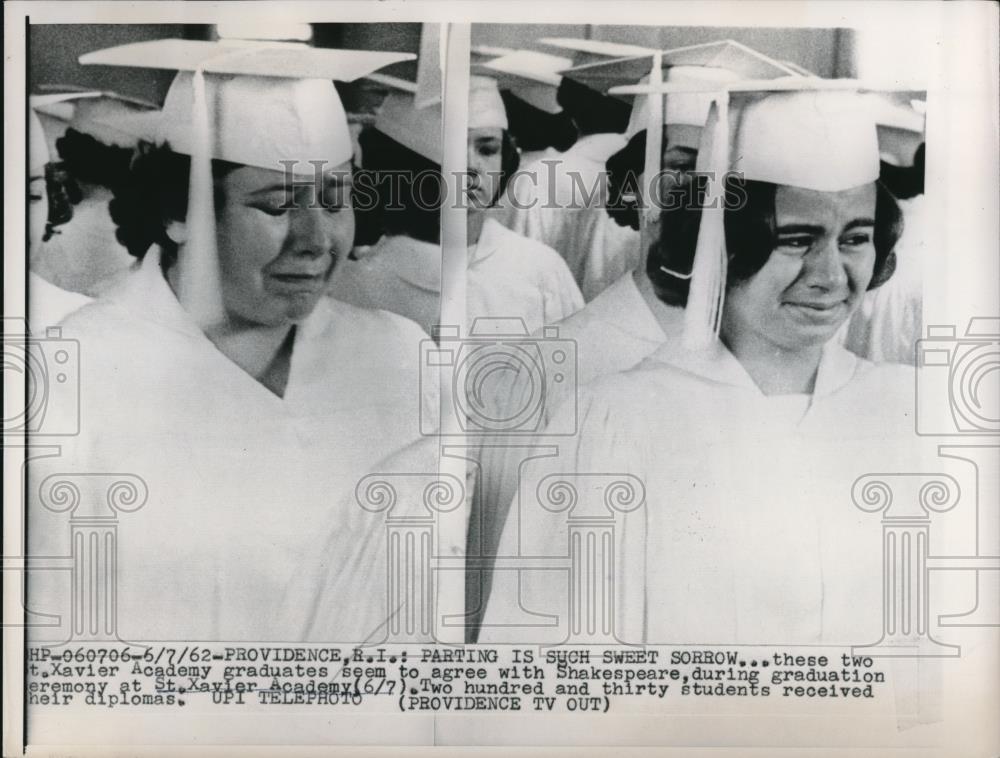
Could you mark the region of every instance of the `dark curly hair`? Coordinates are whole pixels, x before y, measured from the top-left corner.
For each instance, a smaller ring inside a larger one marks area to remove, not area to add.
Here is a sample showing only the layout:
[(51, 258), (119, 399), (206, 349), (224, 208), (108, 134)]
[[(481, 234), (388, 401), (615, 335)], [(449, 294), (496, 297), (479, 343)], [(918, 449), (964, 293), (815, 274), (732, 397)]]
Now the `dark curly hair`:
[(129, 170), (134, 153), (133, 149), (107, 145), (91, 136), (70, 128), (55, 142), (58, 153), (67, 172), (76, 181), (99, 185), (112, 189), (128, 181)]
[(113, 190), (127, 181), (133, 153), (132, 149), (109, 146), (70, 127), (55, 143), (61, 161), (48, 164), (46, 168), (46, 182), (49, 199), (49, 216), (43, 241), (58, 233), (57, 227), (68, 222), (73, 216), (72, 206), (80, 203), (84, 195), (80, 183), (97, 184)]
[[(776, 244), (775, 198), (778, 185), (730, 176), (726, 181), (727, 208), (725, 212), (725, 235), (729, 259), (727, 287), (748, 280), (764, 266)], [(701, 209), (692, 204), (688, 207), (661, 212), (661, 238), (648, 250), (647, 273), (659, 298), (671, 305), (686, 305), (689, 281), (666, 273), (663, 268), (685, 273), (691, 270), (698, 236)], [(892, 193), (879, 180), (876, 184), (876, 203), (874, 237), (876, 255), (873, 273), (868, 289), (875, 289), (890, 279), (896, 267), (895, 246), (904, 230), (902, 214)], [(705, 188), (705, 176), (697, 176), (694, 182), (695, 187)]]
[[(173, 151), (167, 144), (156, 146), (141, 142), (128, 172), (111, 187), (114, 196), (109, 205), (110, 214), (117, 227), (116, 238), (133, 256), (141, 259), (153, 244), (161, 246), (163, 266), (168, 267), (176, 260), (177, 246), (166, 233), (166, 226), (171, 221), (183, 221), (187, 215), (190, 157)], [(212, 160), (212, 172), (215, 183), (215, 205), (217, 212), (225, 202), (220, 180), (240, 165), (218, 160)]]
[(925, 146), (922, 142), (915, 152), (913, 165), (908, 167), (897, 167), (883, 161), (880, 165), (880, 179), (897, 198), (907, 200), (924, 193), (925, 171)]
[(74, 181), (62, 163), (57, 162), (45, 164), (45, 186), (48, 203), (48, 212), (45, 230), (42, 238), (43, 242), (51, 239), (54, 235), (59, 233), (57, 227), (67, 223), (73, 218), (73, 205), (79, 203), (82, 198), (82, 194), (78, 185)]
[[(440, 214), (444, 185), (440, 166), (373, 128), (366, 128), (359, 136), (363, 166), (354, 179), (355, 194), (356, 244), (373, 244), (383, 235), (405, 235), (434, 245), (440, 242)], [(519, 164), (517, 145), (506, 130), (502, 134), (500, 183), (493, 204), (500, 198)]]

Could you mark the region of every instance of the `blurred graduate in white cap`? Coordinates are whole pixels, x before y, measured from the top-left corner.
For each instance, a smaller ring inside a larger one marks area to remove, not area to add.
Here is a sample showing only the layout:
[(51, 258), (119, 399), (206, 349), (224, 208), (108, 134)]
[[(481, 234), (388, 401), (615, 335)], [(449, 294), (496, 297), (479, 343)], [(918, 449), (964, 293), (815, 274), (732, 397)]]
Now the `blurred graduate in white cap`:
[[(595, 219), (603, 211), (606, 186), (605, 160), (627, 144), (623, 134), (628, 123), (630, 107), (625, 100), (613, 97), (575, 79), (560, 75), (557, 82), (548, 83), (556, 103), (576, 127), (578, 139), (563, 152), (547, 151), (534, 161), (523, 165), (509, 187), (497, 210), (498, 217), (510, 229), (552, 247), (565, 259), (577, 284), (583, 286), (584, 268), (590, 246), (622, 245), (618, 240), (595, 239)], [(596, 40), (557, 39), (539, 40), (573, 53), (571, 68), (602, 60), (651, 52), (640, 47)], [(520, 67), (526, 77), (531, 71), (538, 80), (551, 73), (545, 60), (523, 60)], [(624, 239), (631, 236), (612, 227), (611, 234)]]
[(555, 156), (571, 147), (578, 137), (577, 130), (571, 118), (562, 108), (555, 96), (562, 77), (558, 72), (572, 66), (572, 59), (531, 50), (517, 50), (498, 57), (474, 63), (473, 72), (496, 78), (503, 100), (509, 125), (508, 130), (516, 141), (520, 157), (520, 167), (532, 166), (542, 158)]
[[(676, 261), (669, 254), (669, 240), (661, 240), (659, 215), (672, 213), (678, 208), (669, 198), (688, 203), (694, 196), (688, 173), (694, 169), (701, 133), (713, 96), (712, 91), (685, 91), (690, 87), (710, 88), (740, 79), (788, 76), (793, 72), (770, 58), (728, 40), (643, 56), (595, 63), (566, 74), (579, 77), (605, 92), (614, 85), (635, 84), (655, 65), (662, 67), (663, 79), (672, 90), (666, 95), (663, 111), (652, 111), (645, 95), (636, 96), (627, 132), (628, 145), (608, 161), (617, 198), (615, 208), (596, 208), (588, 219), (599, 243), (588, 248), (589, 256), (585, 276), (599, 294), (578, 312), (558, 324), (560, 337), (574, 340), (577, 356), (575, 387), (546, 375), (543, 418), (549, 420), (573, 391), (599, 378), (628, 370), (668, 342), (680, 345), (684, 299), (691, 261)], [(520, 450), (513, 446), (487, 446), (482, 452), (482, 471), (471, 522), (469, 551), (481, 549), (487, 555), (494, 555), (512, 497), (515, 493)], [(523, 369), (496, 393), (503, 405), (495, 412), (497, 418), (508, 418), (537, 391), (531, 372)], [(658, 198), (645, 198), (650, 194), (643, 185), (647, 127), (650, 119), (661, 129)], [(646, 227), (648, 265), (639, 265), (640, 223)], [(478, 590), (474, 576), (466, 584), (473, 596)], [(627, 238), (627, 245), (614, 245), (611, 240)], [(482, 576), (484, 593), (488, 591), (489, 576)], [(471, 607), (481, 603), (478, 597), (469, 596)], [(633, 192), (633, 199), (624, 201), (624, 193)], [(652, 211), (640, 214), (639, 206), (648, 207)]]
[(28, 171), (27, 194), (29, 213), (27, 233), (29, 269), (28, 274), (28, 321), (32, 333), (44, 335), (46, 327), (57, 325), (64, 317), (90, 302), (90, 298), (63, 288), (36, 272), (35, 263), (41, 256), (45, 238), (56, 225), (67, 222), (72, 216), (72, 208), (64, 192), (54, 191), (49, 151), (44, 130), (36, 113), (29, 106), (28, 119)]
[[(709, 87), (742, 79), (768, 79), (797, 75), (796, 69), (731, 39), (665, 50), (659, 56), (662, 72), (659, 78), (674, 89), (663, 105), (660, 170), (664, 171), (657, 192), (665, 197), (694, 168), (702, 128), (708, 113), (711, 93), (684, 90)], [(627, 273), (649, 266), (655, 282), (663, 279), (662, 261), (656, 260), (651, 265), (636, 233), (624, 235), (606, 226), (619, 226), (639, 231), (639, 221), (636, 206), (642, 191), (649, 103), (645, 96), (635, 96), (626, 133), (627, 145), (607, 159), (606, 165), (609, 187), (606, 214), (595, 214), (594, 232), (595, 244), (589, 245), (587, 259), (582, 263), (583, 277), (581, 288), (588, 303)], [(614, 87), (648, 81), (651, 55), (587, 64), (565, 72), (569, 76), (605, 93)], [(639, 287), (645, 287), (644, 279), (636, 277)], [(600, 239), (606, 240), (604, 246), (596, 243)]]
[[(351, 261), (334, 274), (331, 292), (337, 298), (359, 305), (389, 309), (413, 319), (429, 333), (440, 320), (441, 267), (440, 212), (442, 193), (441, 168), (441, 111), (439, 102), (419, 108), (413, 93), (391, 93), (379, 111), (374, 127), (361, 135), (365, 174), (359, 181), (361, 192), (372, 191), (363, 201), (377, 217), (373, 225), (383, 235), (362, 260)], [(518, 155), (507, 131), (507, 118), (495, 79), (473, 76), (470, 81), (468, 167), (472, 180), (468, 201), (467, 311), (469, 322), (481, 317), (520, 317), (531, 331), (566, 317), (583, 306), (582, 297), (563, 260), (551, 248), (512, 232), (486, 214), (517, 167)]]
[(916, 343), (923, 335), (922, 310), (925, 253), (928, 231), (928, 213), (924, 192), (924, 114), (912, 105), (874, 92), (871, 97), (876, 113), (882, 158), (881, 179), (895, 196), (903, 214), (904, 230), (896, 248), (897, 266), (892, 278), (886, 285), (869, 293), (841, 333), (845, 346), (862, 357), (875, 362), (893, 362), (914, 365), (916, 361)]
[(154, 138), (158, 111), (152, 104), (108, 92), (90, 91), (69, 91), (33, 96), (32, 101), (46, 131), (50, 147), (59, 158), (59, 166), (71, 186), (72, 220), (58, 228), (42, 248), (35, 262), (36, 269), (50, 280), (69, 290), (95, 296), (111, 286), (124, 275), (135, 259), (116, 238), (116, 228), (109, 212), (112, 188), (126, 181), (131, 160), (140, 140), (151, 142)]
[[(349, 553), (367, 536), (350, 533), (350, 512), (332, 545), (316, 531), (377, 462), (419, 438), (420, 402), (435, 409), (437, 397), (419, 397), (418, 325), (395, 314), (340, 303), (325, 295), (331, 275), (353, 245), (351, 141), (343, 109), (331, 79), (349, 81), (409, 56), (405, 54), (335, 50), (277, 45), (232, 47), (210, 42), (159, 40), (89, 53), (81, 63), (178, 69), (163, 108), (156, 146), (145, 148), (116, 197), (114, 215), (120, 238), (140, 264), (122, 284), (63, 323), (64, 336), (80, 341), (80, 435), (66, 439), (63, 454), (52, 465), (60, 471), (133, 473), (143, 479), (150, 495), (144, 506), (122, 518), (116, 568), (118, 632), (123, 639), (296, 639), (303, 631), (305, 608), (282, 607), (323, 544), (347, 567)], [(44, 508), (45, 467), (31, 470), (43, 492), (31, 515), (32, 554), (69, 555), (67, 517)], [(356, 639), (355, 628), (375, 625), (384, 608), (344, 596), (329, 599), (351, 609), (340, 617), (343, 626), (323, 630), (324, 639)], [(67, 591), (44, 578), (32, 584), (32, 608)], [(345, 577), (345, 588), (366, 592), (369, 576)], [(82, 503), (104, 503), (102, 492), (84, 493)]]
[[(899, 366), (870, 364), (845, 350), (834, 337), (867, 292), (889, 279), (900, 214), (891, 194), (879, 182), (879, 156), (874, 119), (859, 103), (857, 84), (802, 78), (730, 84), (716, 99), (699, 146), (698, 171), (709, 172), (704, 206), (663, 215), (663, 225), (690, 214), (701, 220), (670, 240), (674, 250), (694, 257), (683, 330), (685, 350), (668, 344), (631, 371), (602, 379), (583, 391), (578, 404), (565, 403), (552, 421), (553, 427), (578, 419), (578, 434), (562, 443), (558, 457), (527, 464), (501, 540), (500, 555), (567, 556), (567, 509), (559, 509), (560, 479), (573, 488), (574, 515), (594, 514), (615, 518), (613, 563), (593, 578), (614, 593), (604, 606), (617, 639), (637, 643), (796, 644), (867, 644), (880, 639), (882, 612), (882, 530), (878, 521), (851, 503), (851, 484), (868, 471), (922, 470), (912, 431), (913, 377)], [(496, 569), (480, 641), (554, 642), (566, 638), (572, 593), (565, 572)], [(621, 475), (634, 497), (606, 494), (586, 474)], [(556, 613), (561, 623), (542, 632), (523, 625), (537, 613)]]

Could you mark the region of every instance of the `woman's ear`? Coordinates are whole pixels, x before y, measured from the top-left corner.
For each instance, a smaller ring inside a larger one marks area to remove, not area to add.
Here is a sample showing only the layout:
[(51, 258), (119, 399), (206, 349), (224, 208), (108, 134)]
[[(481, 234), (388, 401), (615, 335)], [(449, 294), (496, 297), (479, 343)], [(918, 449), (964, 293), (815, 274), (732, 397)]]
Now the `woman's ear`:
[(176, 245), (180, 246), (187, 242), (188, 238), (188, 228), (186, 223), (182, 221), (172, 220), (166, 222), (165, 231), (170, 240)]

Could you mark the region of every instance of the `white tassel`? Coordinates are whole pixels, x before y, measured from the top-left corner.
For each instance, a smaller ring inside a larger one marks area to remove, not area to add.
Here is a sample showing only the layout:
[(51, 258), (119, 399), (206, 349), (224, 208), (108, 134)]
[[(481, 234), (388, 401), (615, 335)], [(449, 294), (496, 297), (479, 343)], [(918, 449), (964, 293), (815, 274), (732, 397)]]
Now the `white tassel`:
[(647, 192), (640, 210), (643, 218), (640, 235), (641, 248), (644, 256), (648, 254), (650, 247), (658, 242), (652, 237), (660, 211), (656, 203), (658, 191), (657, 180), (661, 169), (662, 151), (663, 94), (655, 90), (662, 84), (662, 53), (658, 51), (654, 54), (649, 79), (651, 90), (647, 97), (646, 145), (644, 159), (644, 182)]
[(711, 155), (708, 161), (709, 174), (708, 181), (707, 206), (702, 211), (689, 291), (685, 313), (683, 344), (687, 349), (701, 349), (712, 345), (719, 335), (724, 298), (727, 263), (724, 216), (725, 178), (729, 168), (729, 111), (728, 92), (718, 94), (713, 107), (715, 121), (709, 120), (712, 133)]
[(217, 326), (225, 321), (216, 238), (216, 221), (214, 207), (214, 189), (211, 164), (212, 132), (203, 70), (197, 69), (193, 75), (192, 147), (186, 222), (189, 236), (181, 249), (178, 264), (178, 299), (201, 329)]

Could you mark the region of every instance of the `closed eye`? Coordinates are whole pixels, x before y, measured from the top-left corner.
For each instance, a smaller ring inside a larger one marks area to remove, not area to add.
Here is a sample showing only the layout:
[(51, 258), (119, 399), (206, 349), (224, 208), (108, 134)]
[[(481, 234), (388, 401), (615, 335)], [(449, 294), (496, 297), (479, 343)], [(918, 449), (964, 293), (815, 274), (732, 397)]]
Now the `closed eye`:
[(263, 212), (268, 215), (274, 217), (279, 217), (283, 215), (287, 212), (287, 207), (283, 205), (264, 203), (253, 203), (248, 206)]

